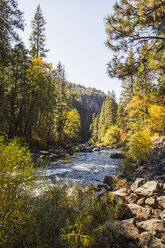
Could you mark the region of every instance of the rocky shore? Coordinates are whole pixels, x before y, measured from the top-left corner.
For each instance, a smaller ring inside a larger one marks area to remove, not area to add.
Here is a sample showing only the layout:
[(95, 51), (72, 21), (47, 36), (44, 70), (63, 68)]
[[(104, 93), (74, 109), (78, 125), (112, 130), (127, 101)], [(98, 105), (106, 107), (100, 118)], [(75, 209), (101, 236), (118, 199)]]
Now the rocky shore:
[[(117, 243), (115, 247), (124, 248), (165, 248), (165, 139), (163, 136), (160, 140), (158, 137), (153, 148), (155, 152), (155, 156), (149, 160), (148, 164), (138, 167), (132, 175), (122, 174), (117, 180), (107, 175), (104, 179), (103, 185), (104, 189), (99, 192), (98, 196), (101, 197), (109, 191), (113, 192), (116, 198), (117, 199), (121, 198), (123, 201), (123, 206), (122, 206), (124, 210), (123, 215), (116, 223), (117, 233)], [(98, 191), (101, 186), (96, 189)], [(106, 225), (110, 225), (110, 223), (106, 223)]]

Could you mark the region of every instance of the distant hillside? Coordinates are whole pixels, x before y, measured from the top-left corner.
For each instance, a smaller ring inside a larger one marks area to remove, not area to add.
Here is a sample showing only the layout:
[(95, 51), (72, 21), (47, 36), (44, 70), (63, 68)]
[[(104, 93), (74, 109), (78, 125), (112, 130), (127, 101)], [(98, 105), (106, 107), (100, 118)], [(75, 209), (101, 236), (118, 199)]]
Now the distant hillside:
[(82, 142), (84, 142), (88, 140), (90, 136), (89, 128), (92, 122), (92, 114), (95, 113), (100, 113), (103, 102), (105, 100), (106, 96), (107, 95), (103, 92), (94, 88), (89, 87), (87, 88), (83, 86), (74, 84), (71, 84), (71, 90), (75, 97), (74, 98), (74, 106), (78, 111), (81, 117), (81, 122), (82, 128), (81, 132)]

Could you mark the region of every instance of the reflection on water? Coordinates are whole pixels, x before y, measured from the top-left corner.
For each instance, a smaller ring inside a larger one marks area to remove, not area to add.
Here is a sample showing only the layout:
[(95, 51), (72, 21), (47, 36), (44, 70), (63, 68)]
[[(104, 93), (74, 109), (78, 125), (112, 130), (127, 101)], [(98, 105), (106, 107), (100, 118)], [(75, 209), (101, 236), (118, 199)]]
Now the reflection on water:
[(123, 159), (114, 159), (110, 158), (110, 153), (118, 151), (114, 149), (110, 149), (112, 150), (104, 150), (96, 152), (88, 153), (85, 152), (81, 153), (77, 153), (71, 158), (54, 162), (50, 162), (46, 172), (46, 176), (49, 177), (54, 178), (58, 181), (62, 181), (64, 183), (70, 184), (77, 183), (81, 185), (82, 184), (88, 184), (96, 182), (98, 183), (102, 183), (106, 174), (107, 175), (113, 176), (115, 174), (117, 174), (116, 169), (118, 163), (123, 161), (121, 160)]

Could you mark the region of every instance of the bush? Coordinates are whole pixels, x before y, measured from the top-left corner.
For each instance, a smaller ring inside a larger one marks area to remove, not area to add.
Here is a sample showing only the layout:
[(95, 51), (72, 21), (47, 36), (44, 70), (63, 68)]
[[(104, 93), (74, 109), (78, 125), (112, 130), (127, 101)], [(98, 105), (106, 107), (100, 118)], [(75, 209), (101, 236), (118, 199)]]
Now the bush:
[(113, 126), (109, 129), (108, 129), (105, 135), (104, 140), (104, 145), (110, 145), (111, 147), (115, 147), (119, 141), (120, 139), (120, 130), (117, 126)]
[(0, 206), (1, 218), (0, 247), (4, 248), (8, 247), (9, 248), (15, 245), (19, 245), (19, 240), (26, 234), (27, 230), (27, 224), (29, 220), (31, 210), (30, 201), (32, 189), (36, 178), (36, 174), (35, 174), (33, 169), (34, 165), (31, 157), (26, 147), (21, 147), (20, 142), (16, 139), (11, 141), (5, 142), (3, 137), (0, 136), (0, 190)]
[[(93, 187), (89, 188), (88, 192), (84, 193), (81, 187), (76, 187), (69, 196), (67, 192), (67, 188), (64, 186), (56, 186), (35, 200), (33, 214), (32, 218), (33, 222), (31, 229), (26, 238), (28, 241), (28, 247), (54, 247), (65, 248), (69, 247), (74, 248), (79, 247), (102, 247), (101, 243), (107, 233), (106, 231), (102, 233), (101, 230), (106, 228), (104, 225), (107, 220), (111, 221), (113, 223), (120, 213), (121, 202), (116, 203), (114, 200), (114, 195), (110, 194), (100, 199), (95, 195)], [(114, 228), (111, 228), (111, 232), (107, 238), (107, 246), (103, 246), (108, 248), (110, 243), (114, 242)], [(98, 236), (98, 230), (100, 230), (100, 239)]]
[(138, 132), (132, 135), (127, 145), (128, 150), (127, 155), (128, 158), (132, 158), (139, 164), (142, 162), (146, 162), (148, 158), (152, 155), (152, 144), (153, 144), (151, 139), (151, 135), (149, 131), (145, 130)]

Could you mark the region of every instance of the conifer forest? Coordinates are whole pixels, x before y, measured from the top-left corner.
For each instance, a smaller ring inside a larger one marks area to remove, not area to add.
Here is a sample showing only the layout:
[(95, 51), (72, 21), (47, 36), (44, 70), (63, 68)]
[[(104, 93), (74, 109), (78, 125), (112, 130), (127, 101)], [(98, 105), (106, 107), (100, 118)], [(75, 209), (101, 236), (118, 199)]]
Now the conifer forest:
[[(21, 36), (26, 24), (23, 13), (19, 7), (17, 0), (0, 0), (0, 248), (155, 248), (165, 248), (165, 0), (118, 0), (113, 6), (113, 11), (103, 20), (107, 37), (104, 44), (112, 54), (105, 69), (109, 78), (109, 90), (107, 94), (96, 88), (82, 86), (76, 82), (68, 81), (65, 67), (60, 60), (57, 65), (53, 65), (47, 61), (47, 54), (52, 52), (47, 46), (46, 27), (47, 22), (41, 4), (36, 5), (31, 22), (31, 32), (29, 38), (29, 47), (27, 48)], [(119, 100), (111, 86), (111, 81), (114, 77), (121, 81), (121, 91)], [(78, 173), (82, 173), (82, 178), (92, 175), (91, 184), (79, 184), (81, 177)], [(47, 173), (51, 168), (54, 172), (64, 170), (63, 174), (48, 177)], [(115, 167), (116, 172), (111, 174), (104, 173), (104, 169)], [(66, 177), (76, 179), (72, 185), (65, 183)], [(101, 182), (93, 179), (96, 174), (104, 175)], [(106, 157), (106, 162), (99, 160)], [(98, 161), (93, 159), (98, 156)]]

